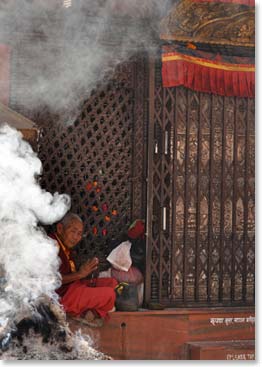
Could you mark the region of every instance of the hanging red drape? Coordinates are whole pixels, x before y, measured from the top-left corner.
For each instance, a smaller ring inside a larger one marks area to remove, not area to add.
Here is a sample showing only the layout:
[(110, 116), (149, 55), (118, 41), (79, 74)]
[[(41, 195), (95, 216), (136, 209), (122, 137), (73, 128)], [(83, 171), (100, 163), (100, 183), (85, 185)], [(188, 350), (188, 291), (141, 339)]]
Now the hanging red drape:
[(200, 51), (185, 51), (184, 53), (169, 46), (163, 47), (162, 60), (162, 81), (164, 87), (174, 87), (182, 85), (193, 90), (212, 93), (227, 96), (249, 97), (253, 98), (255, 95), (255, 66), (252, 58), (236, 57), (228, 57)]

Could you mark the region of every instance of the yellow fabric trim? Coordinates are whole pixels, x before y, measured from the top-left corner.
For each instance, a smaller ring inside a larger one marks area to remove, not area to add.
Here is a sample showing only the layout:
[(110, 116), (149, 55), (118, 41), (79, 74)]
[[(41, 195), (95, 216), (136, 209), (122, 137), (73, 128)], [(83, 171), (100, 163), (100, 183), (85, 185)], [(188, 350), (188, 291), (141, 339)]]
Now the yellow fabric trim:
[(247, 71), (251, 72), (255, 71), (255, 66), (239, 65), (234, 64), (230, 65), (231, 64), (225, 64), (221, 63), (217, 64), (197, 58), (186, 55), (164, 55), (163, 54), (162, 59), (163, 62), (180, 60), (185, 61), (191, 62), (191, 63), (200, 65), (208, 67), (222, 70), (235, 71)]
[(56, 239), (59, 245), (62, 249), (66, 256), (69, 262), (71, 271), (74, 272), (76, 272), (76, 267), (74, 261), (69, 258), (70, 251), (66, 248), (60, 239), (57, 235), (56, 233), (55, 235)]

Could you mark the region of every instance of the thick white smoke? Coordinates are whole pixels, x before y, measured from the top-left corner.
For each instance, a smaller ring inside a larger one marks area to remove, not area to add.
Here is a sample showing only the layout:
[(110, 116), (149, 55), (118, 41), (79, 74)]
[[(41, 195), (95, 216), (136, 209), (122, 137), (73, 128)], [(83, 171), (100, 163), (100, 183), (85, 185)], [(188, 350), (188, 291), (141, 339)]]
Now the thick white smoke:
[(159, 21), (169, 11), (172, 0), (72, 0), (70, 8), (63, 7), (63, 0), (8, 0), (0, 3), (0, 26), (1, 42), (10, 46), (12, 57), (12, 72), (16, 75), (12, 77), (11, 93), (14, 100), (14, 107), (21, 107), (29, 110), (36, 109), (46, 106), (60, 117), (61, 122), (72, 121), (81, 110), (81, 105), (88, 97), (92, 89), (114, 71), (115, 67), (120, 63), (127, 60), (141, 49), (148, 51), (152, 48), (154, 36), (158, 34)]
[(51, 194), (41, 189), (38, 180), (42, 167), (41, 163), (36, 154), (28, 143), (22, 139), (21, 133), (5, 124), (0, 124), (0, 282), (0, 327), (10, 320), (15, 320), (19, 317), (18, 313), (25, 312), (32, 307), (34, 303), (39, 297), (46, 296), (56, 300), (55, 290), (60, 284), (60, 277), (58, 271), (59, 264), (56, 245), (37, 224), (50, 224), (62, 218), (70, 207), (70, 197), (66, 195)]
[[(152, 46), (153, 33), (157, 31), (157, 25), (160, 18), (166, 14), (172, 0), (71, 0), (71, 7), (63, 7), (63, 0), (2, 0), (0, 4), (0, 42), (10, 46), (12, 60), (11, 71), (11, 102), (15, 108), (20, 107), (29, 111), (40, 109), (44, 105), (60, 117), (61, 122), (70, 121), (77, 117), (82, 102), (87, 99), (92, 89), (122, 62), (127, 60), (139, 50), (149, 50)], [(67, 195), (51, 194), (42, 190), (37, 181), (42, 169), (41, 163), (29, 145), (22, 138), (21, 134), (0, 121), (0, 331), (11, 321), (16, 322), (22, 314), (33, 308), (36, 301), (44, 295), (56, 300), (55, 290), (60, 284), (57, 249), (54, 243), (41, 229), (38, 224), (50, 224), (60, 219), (70, 208), (70, 199)]]

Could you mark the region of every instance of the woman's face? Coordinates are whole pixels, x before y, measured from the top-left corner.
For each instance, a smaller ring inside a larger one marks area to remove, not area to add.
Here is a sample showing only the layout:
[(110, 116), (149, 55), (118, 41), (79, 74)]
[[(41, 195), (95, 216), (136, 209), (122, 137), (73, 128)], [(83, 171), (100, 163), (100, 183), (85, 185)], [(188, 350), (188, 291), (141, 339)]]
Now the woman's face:
[(70, 249), (74, 247), (79, 243), (82, 238), (83, 234), (83, 223), (75, 219), (65, 226), (61, 223), (60, 222), (57, 226), (57, 232), (63, 243), (66, 247)]

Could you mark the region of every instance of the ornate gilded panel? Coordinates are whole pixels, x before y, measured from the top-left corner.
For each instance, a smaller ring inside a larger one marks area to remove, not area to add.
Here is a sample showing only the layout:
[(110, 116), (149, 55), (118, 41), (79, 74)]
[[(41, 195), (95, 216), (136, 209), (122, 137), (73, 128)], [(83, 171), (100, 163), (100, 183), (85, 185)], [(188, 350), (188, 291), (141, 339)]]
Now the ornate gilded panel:
[(188, 42), (238, 46), (255, 47), (255, 11), (254, 7), (226, 2), (202, 2), (187, 0), (181, 0), (176, 2), (167, 17), (162, 20), (160, 32), (162, 39)]

